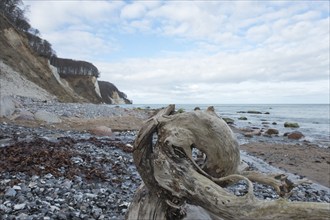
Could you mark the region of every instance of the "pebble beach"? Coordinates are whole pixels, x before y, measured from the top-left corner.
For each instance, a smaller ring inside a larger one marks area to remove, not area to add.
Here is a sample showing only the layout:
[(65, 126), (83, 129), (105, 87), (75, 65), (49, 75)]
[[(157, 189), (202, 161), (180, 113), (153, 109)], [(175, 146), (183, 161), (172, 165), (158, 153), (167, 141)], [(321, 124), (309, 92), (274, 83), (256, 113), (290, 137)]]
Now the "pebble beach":
[[(135, 167), (132, 157), (132, 146), (138, 129), (142, 122), (156, 111), (151, 109), (127, 109), (120, 107), (102, 105), (70, 103), (66, 104), (53, 101), (45, 101), (28, 98), (16, 97), (14, 110), (10, 116), (1, 118), (0, 125), (0, 213), (1, 219), (123, 219), (136, 189), (141, 183), (140, 177)], [(330, 203), (330, 192), (324, 181), (316, 181), (312, 184), (301, 184), (295, 187), (288, 199), (292, 201), (309, 201)], [(251, 169), (267, 172), (261, 169), (256, 157), (263, 159), (267, 167), (279, 167), (274, 159), (269, 163), (264, 152), (255, 151), (252, 147), (253, 143), (248, 143), (244, 148), (242, 159), (250, 165)], [(254, 192), (257, 198), (265, 200), (271, 200), (279, 198), (271, 187), (258, 184), (254, 184)], [(243, 181), (226, 188), (237, 196), (243, 196), (246, 192), (246, 186)], [(39, 111), (47, 111), (52, 119), (56, 118), (60, 120), (55, 123), (35, 119), (35, 114)], [(289, 172), (296, 180), (309, 179), (304, 172), (293, 172), (282, 165), (283, 174)], [(99, 126), (105, 126), (110, 129), (107, 135), (97, 133), (94, 129)], [(325, 160), (314, 163), (317, 164), (329, 164), (328, 157), (329, 149), (322, 148)], [(325, 179), (329, 177), (329, 170), (321, 170)]]

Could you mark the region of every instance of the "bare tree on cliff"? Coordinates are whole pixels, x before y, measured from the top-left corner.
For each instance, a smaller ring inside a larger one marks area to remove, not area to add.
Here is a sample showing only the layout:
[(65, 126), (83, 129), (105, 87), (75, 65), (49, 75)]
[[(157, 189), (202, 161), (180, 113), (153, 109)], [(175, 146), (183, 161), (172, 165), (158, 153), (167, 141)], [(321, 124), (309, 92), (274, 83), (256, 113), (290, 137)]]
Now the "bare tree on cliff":
[(75, 75), (94, 76), (98, 78), (101, 75), (97, 68), (91, 63), (84, 61), (79, 61), (68, 59), (57, 58), (56, 53), (52, 48), (52, 45), (46, 40), (39, 37), (40, 33), (38, 29), (32, 28), (24, 14), (26, 13), (27, 7), (23, 7), (23, 3), (22, 0), (0, 0), (0, 11), (16, 29), (21, 31), (25, 33), (29, 41), (31, 48), (40, 56), (42, 56), (50, 60), (50, 63), (56, 67), (57, 67), (59, 74), (63, 76)]
[(50, 61), (51, 65), (55, 66), (62, 77), (70, 76), (74, 75), (91, 76), (99, 77), (100, 74), (97, 68), (91, 63), (84, 61), (80, 61), (69, 59), (59, 58), (55, 56), (51, 56)]
[(24, 14), (27, 9), (27, 7), (23, 7), (23, 2), (20, 0), (1, 0), (0, 3), (0, 10), (3, 15), (4, 16), (17, 28), (20, 30), (24, 31), (28, 31), (31, 27), (31, 26), (28, 21)]

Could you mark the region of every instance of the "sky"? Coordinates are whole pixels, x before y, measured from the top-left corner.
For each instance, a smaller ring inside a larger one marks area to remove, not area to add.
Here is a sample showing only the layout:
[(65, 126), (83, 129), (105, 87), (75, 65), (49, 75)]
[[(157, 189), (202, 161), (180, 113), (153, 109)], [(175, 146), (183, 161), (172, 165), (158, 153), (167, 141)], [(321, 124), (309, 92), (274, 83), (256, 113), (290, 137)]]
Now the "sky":
[(24, 0), (24, 5), (29, 7), (29, 11), (26, 15), (32, 26), (40, 31), (41, 37), (49, 41), (59, 57), (92, 62), (101, 72), (100, 80), (112, 82), (136, 104), (268, 104), (329, 103), (330, 66), (329, 55), (330, 28), (329, 1), (171, 1), (84, 1), (72, 0), (40, 1)]

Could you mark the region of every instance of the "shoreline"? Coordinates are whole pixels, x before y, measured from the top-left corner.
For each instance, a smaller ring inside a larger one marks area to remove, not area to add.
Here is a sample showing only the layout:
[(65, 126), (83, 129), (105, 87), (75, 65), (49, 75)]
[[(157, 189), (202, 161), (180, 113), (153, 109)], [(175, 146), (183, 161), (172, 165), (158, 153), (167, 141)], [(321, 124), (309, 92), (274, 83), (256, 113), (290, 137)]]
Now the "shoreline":
[[(9, 219), (41, 219), (45, 217), (49, 219), (72, 219), (76, 218), (111, 219), (125, 219), (125, 215), (136, 191), (142, 181), (134, 163), (132, 153), (134, 141), (137, 135), (137, 131), (145, 120), (153, 114), (155, 110), (129, 110), (121, 108), (107, 108), (95, 105), (69, 105), (63, 104), (55, 105), (48, 109), (49, 105), (33, 106), (34, 110), (25, 107), (25, 109), (34, 112), (39, 109), (46, 109), (60, 118), (60, 123), (51, 123), (33, 119), (11, 118), (0, 118), (0, 218)], [(316, 183), (312, 184), (299, 184), (293, 188), (288, 198), (289, 201), (330, 203), (330, 190), (324, 170), (319, 169), (315, 165), (324, 165), (323, 161), (314, 163), (302, 154), (295, 167), (302, 168), (299, 172), (289, 169), (285, 169), (284, 165), (278, 164), (274, 161), (270, 164), (265, 155), (269, 157), (270, 148), (278, 153), (275, 158), (283, 158), (283, 149), (289, 149), (290, 155), (296, 155), (299, 146), (280, 143), (266, 143), (261, 141), (241, 145), (241, 160), (245, 161), (252, 169), (262, 173), (280, 173), (287, 174), (293, 183), (299, 183), (302, 175)], [(257, 199), (265, 201), (280, 199), (272, 187), (257, 183), (253, 183), (253, 192)], [(224, 189), (237, 196), (243, 196), (247, 193), (245, 183), (238, 182)], [(323, 155), (330, 150), (313, 146), (313, 155)], [(94, 127), (110, 128), (100, 135), (93, 132)], [(291, 162), (291, 157), (285, 157), (285, 163)], [(275, 167), (281, 167), (280, 171)]]
[[(270, 167), (274, 167), (286, 173), (292, 174), (298, 176), (302, 179), (306, 178), (317, 184), (324, 186), (330, 190), (330, 149), (319, 147), (316, 144), (304, 142), (296, 143), (287, 143), (270, 141), (268, 142), (255, 140), (252, 142), (241, 144), (239, 146), (242, 156), (242, 150), (244, 155), (254, 157), (263, 161)], [(123, 132), (132, 133), (128, 144), (132, 145), (138, 130), (144, 121), (141, 118), (137, 119), (131, 115), (129, 116), (116, 116), (106, 119), (80, 119), (78, 121), (70, 121), (65, 123), (51, 124), (46, 124), (38, 122), (34, 122), (23, 120), (18, 123), (4, 118), (0, 118), (0, 127), (10, 127), (14, 126), (18, 127), (18, 136), (26, 130), (30, 128), (31, 130), (35, 129), (43, 130), (43, 132), (48, 130), (54, 140), (65, 137), (62, 133), (66, 133), (70, 136), (76, 133), (83, 139), (87, 137), (114, 139), (119, 134)], [(87, 128), (95, 127), (106, 124), (113, 124), (114, 128), (109, 136), (95, 135)], [(7, 134), (0, 131), (0, 148), (18, 144), (22, 141), (28, 141), (32, 137), (13, 140), (16, 138), (6, 138)], [(131, 119), (134, 119), (131, 124), (126, 122)], [(124, 145), (127, 143), (122, 143), (119, 145)], [(49, 139), (49, 137), (44, 138)]]
[[(240, 149), (244, 151), (249, 155), (259, 158), (268, 164), (289, 173), (295, 174), (306, 178), (324, 186), (330, 188), (330, 149), (319, 147), (315, 144), (302, 142), (296, 143), (288, 142), (290, 143), (276, 142), (269, 140), (269, 142), (259, 141), (254, 139), (254, 140), (248, 143), (240, 144)], [(137, 131), (141, 126), (144, 120), (143, 118), (137, 118), (136, 116), (128, 114), (124, 116), (114, 116), (107, 118), (86, 119), (78, 118), (69, 118), (61, 123), (55, 124), (50, 124), (24, 120), (20, 120), (19, 122), (14, 122), (8, 119), (1, 118), (0, 123), (11, 124), (35, 128), (41, 127), (45, 129), (54, 130), (75, 131), (90, 134), (90, 130), (98, 126), (105, 125), (113, 130), (111, 132)]]
[[(17, 96), (12, 100), (15, 106), (12, 110), (12, 114), (8, 117), (0, 117), (0, 123), (4, 123), (13, 124), (35, 128), (40, 127), (51, 130), (59, 129), (67, 131), (77, 131), (87, 133), (85, 134), (93, 133), (93, 129), (102, 126), (108, 128), (110, 137), (113, 132), (138, 130), (142, 126), (143, 122), (153, 115), (159, 110), (148, 107), (144, 109), (127, 107), (100, 105), (88, 103), (62, 103), (52, 100), (47, 101)], [(316, 142), (311, 142), (300, 140), (288, 140), (286, 137), (278, 136), (254, 134), (253, 137), (243, 137), (247, 133), (241, 128), (230, 124), (229, 126), (235, 134), (237, 139), (240, 143), (240, 149), (245, 151), (249, 154), (263, 160), (269, 164), (298, 175), (305, 176), (330, 188), (329, 179), (329, 171), (327, 176), (326, 174), (330, 169), (330, 147), (318, 147)], [(40, 110), (50, 112), (52, 117), (57, 117), (60, 123), (50, 123), (46, 121), (35, 120), (34, 114)]]
[[(16, 97), (17, 106), (13, 111), (13, 115), (6, 118), (4, 117), (0, 118), (0, 123), (5, 124), (11, 124), (36, 128), (42, 128), (52, 130), (60, 129), (68, 132), (75, 131), (91, 134), (93, 129), (101, 126), (109, 128), (111, 137), (113, 132), (130, 131), (137, 131), (142, 126), (143, 122), (155, 113), (158, 109), (125, 108), (117, 106), (110, 106), (85, 103), (61, 103), (54, 101), (47, 101), (35, 100), (28, 98)], [(245, 151), (249, 154), (261, 159), (270, 165), (277, 167), (287, 172), (304, 176), (329, 188), (330, 186), (330, 148), (317, 147), (313, 142), (285, 140), (284, 138), (275, 137), (271, 138), (262, 136), (254, 135), (254, 138), (246, 138), (243, 144), (240, 144), (240, 149)], [(43, 121), (33, 119), (29, 114), (37, 112), (39, 110), (45, 110), (50, 112), (55, 116), (59, 118), (60, 123), (50, 123)], [(237, 139), (241, 138), (243, 133), (241, 128), (231, 125), (229, 126), (235, 134)]]

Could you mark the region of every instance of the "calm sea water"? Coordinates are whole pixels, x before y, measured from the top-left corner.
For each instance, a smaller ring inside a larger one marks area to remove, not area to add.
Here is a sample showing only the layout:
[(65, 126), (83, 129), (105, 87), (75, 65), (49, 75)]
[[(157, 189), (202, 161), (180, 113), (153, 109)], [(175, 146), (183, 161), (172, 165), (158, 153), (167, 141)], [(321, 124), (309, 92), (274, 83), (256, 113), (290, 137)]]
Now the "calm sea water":
[[(330, 147), (330, 110), (328, 104), (254, 104), (256, 105), (248, 104), (241, 105), (237, 104), (236, 105), (218, 104), (202, 105), (194, 104), (176, 104), (176, 110), (181, 108), (187, 111), (193, 111), (194, 108), (198, 106), (203, 110), (210, 106), (214, 106), (215, 110), (219, 116), (231, 118), (235, 120), (234, 124), (238, 127), (257, 127), (261, 128), (267, 126), (278, 129), (280, 133), (280, 136), (287, 132), (295, 130), (302, 132), (305, 136), (304, 140), (307, 140), (318, 144), (325, 147)], [(156, 104), (150, 105), (135, 104), (133, 105), (127, 105), (121, 106), (127, 108), (138, 108), (136, 107), (145, 108), (149, 107), (152, 108), (159, 108), (168, 106), (164, 104), (154, 105)], [(291, 128), (284, 128), (284, 122), (297, 122), (300, 127), (295, 129)], [(237, 113), (243, 111), (247, 112), (252, 110), (264, 113), (269, 112), (269, 114), (259, 114)], [(248, 120), (247, 121), (237, 119), (242, 116), (246, 116)], [(271, 124), (266, 125), (261, 123), (266, 121)], [(278, 123), (275, 125), (272, 124), (274, 122)]]

